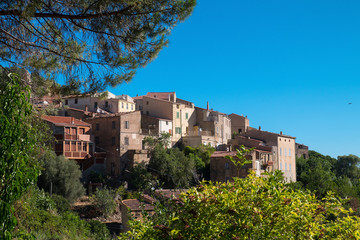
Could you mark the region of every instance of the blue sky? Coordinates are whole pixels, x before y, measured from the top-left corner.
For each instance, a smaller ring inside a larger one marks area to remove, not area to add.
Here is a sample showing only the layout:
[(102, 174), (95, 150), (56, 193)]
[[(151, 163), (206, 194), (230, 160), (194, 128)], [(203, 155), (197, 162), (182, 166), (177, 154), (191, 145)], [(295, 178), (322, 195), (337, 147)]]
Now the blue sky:
[(108, 89), (116, 94), (141, 95), (151, 91), (176, 91), (178, 97), (194, 102), (196, 106), (205, 107), (208, 100), (210, 107), (221, 112), (243, 114), (248, 116), (252, 127), (261, 126), (263, 130), (283, 133), (297, 138), (297, 142), (308, 145), (310, 149), (335, 157), (342, 155), (354, 154), (360, 156), (359, 138), (360, 126), (360, 1), (304, 0), (300, 1), (278, 0), (269, 1), (265, 0), (259, 1), (231, 0), (225, 1), (199, 0), (192, 16), (173, 30), (168, 47), (164, 49), (155, 60), (139, 71), (131, 83), (121, 85), (114, 89)]

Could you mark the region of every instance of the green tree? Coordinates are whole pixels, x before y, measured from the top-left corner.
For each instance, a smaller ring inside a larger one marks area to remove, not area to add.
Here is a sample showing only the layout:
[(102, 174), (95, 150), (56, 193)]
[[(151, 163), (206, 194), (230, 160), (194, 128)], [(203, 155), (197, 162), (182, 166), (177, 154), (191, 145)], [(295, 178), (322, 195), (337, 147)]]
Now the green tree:
[(91, 196), (91, 198), (95, 205), (101, 212), (105, 217), (109, 216), (115, 212), (116, 208), (115, 195), (115, 191), (105, 188), (101, 189), (97, 189), (97, 190), (94, 195)]
[(245, 164), (249, 164), (253, 162), (252, 161), (247, 159), (247, 158), (253, 150), (254, 148), (247, 149), (242, 145), (238, 148), (240, 149), (236, 149), (237, 153), (235, 157), (235, 158), (232, 156), (226, 156), (226, 158), (232, 161), (232, 162), (235, 166), (237, 170), (237, 177), (240, 177), (240, 173), (241, 169)]
[(194, 162), (190, 159), (185, 156), (184, 153), (177, 148), (167, 149), (160, 145), (156, 145), (154, 149), (153, 153), (148, 165), (148, 170), (154, 174), (164, 185), (165, 187), (169, 188), (188, 187), (193, 177), (196, 172)]
[(340, 200), (330, 194), (322, 201), (318, 200), (313, 194), (299, 190), (294, 190), (285, 183), (281, 172), (269, 173), (266, 178), (257, 177), (253, 171), (247, 178), (234, 178), (234, 182), (220, 183), (205, 182), (184, 194), (166, 210), (157, 211), (153, 217), (141, 222), (135, 220), (130, 223), (131, 231), (122, 235), (119, 239), (323, 239), (358, 239), (360, 235), (360, 219), (352, 214), (352, 210), (349, 211), (342, 207)]
[(47, 79), (55, 79), (60, 75), (65, 76), (68, 84), (74, 88), (89, 91), (101, 90), (109, 86), (115, 86), (124, 81), (129, 81), (135, 74), (136, 69), (142, 67), (155, 58), (161, 49), (168, 44), (167, 38), (175, 25), (190, 16), (196, 3), (195, 0), (166, 0), (162, 1), (154, 0), (72, 0), (54, 1), (50, 0), (38, 1), (9, 0), (0, 2), (0, 59), (12, 65), (17, 65), (28, 69), (34, 74), (40, 75)]
[(75, 161), (66, 159), (62, 155), (58, 156), (52, 151), (47, 151), (40, 157), (40, 161), (43, 169), (38, 179), (38, 186), (48, 192), (52, 191), (52, 193), (60, 195), (66, 198), (71, 202), (75, 201), (79, 197), (85, 195), (85, 190), (80, 180), (82, 174), (78, 164)]
[(215, 149), (209, 145), (201, 145), (195, 148), (188, 146), (186, 146), (183, 150), (184, 154), (188, 157), (194, 161), (196, 169), (200, 179), (210, 180), (210, 158)]
[[(33, 120), (32, 107), (29, 102), (30, 98), (30, 91), (28, 87), (23, 87), (20, 83), (20, 77), (11, 73), (6, 79), (7, 84), (0, 91), (0, 239), (11, 239), (11, 233), (16, 224), (16, 220), (13, 215), (14, 210), (13, 205), (36, 179), (38, 174), (38, 165), (34, 157), (36, 154), (36, 148), (38, 134), (36, 130), (31, 124)], [(1, 75), (2, 79), (5, 76)]]
[(353, 180), (357, 179), (356, 180), (360, 178), (360, 170), (359, 166), (360, 162), (360, 158), (358, 156), (352, 155), (351, 154), (347, 156), (339, 156), (336, 162), (335, 167), (337, 176), (342, 177), (347, 177)]

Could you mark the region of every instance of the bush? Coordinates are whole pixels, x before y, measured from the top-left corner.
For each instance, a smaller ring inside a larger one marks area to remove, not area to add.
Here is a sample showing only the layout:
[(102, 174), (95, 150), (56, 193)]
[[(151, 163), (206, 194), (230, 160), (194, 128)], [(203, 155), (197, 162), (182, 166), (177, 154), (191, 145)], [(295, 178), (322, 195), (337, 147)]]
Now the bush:
[(58, 195), (54, 194), (51, 198), (52, 198), (54, 205), (54, 206), (59, 214), (63, 214), (65, 212), (70, 211), (70, 207), (71, 207), (67, 199), (60, 195)]
[(101, 189), (97, 189), (97, 190), (94, 195), (91, 196), (91, 198), (95, 205), (102, 214), (107, 217), (108, 216), (114, 213), (116, 209), (115, 194), (115, 192), (109, 189), (105, 188)]
[(87, 223), (89, 223), (90, 231), (91, 232), (93, 237), (97, 240), (105, 240), (110, 239), (110, 233), (106, 225), (105, 224), (95, 220), (92, 220)]

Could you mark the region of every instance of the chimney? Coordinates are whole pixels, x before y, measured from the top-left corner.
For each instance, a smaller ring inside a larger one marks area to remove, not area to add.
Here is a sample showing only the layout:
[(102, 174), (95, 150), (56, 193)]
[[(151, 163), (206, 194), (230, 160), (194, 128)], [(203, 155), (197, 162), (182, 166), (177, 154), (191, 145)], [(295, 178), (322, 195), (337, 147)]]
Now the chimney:
[(247, 118), (247, 115), (244, 117)]
[(85, 112), (87, 115), (88, 111), (88, 105), (85, 105)]
[(261, 126), (259, 126), (259, 130), (261, 131)]
[(207, 100), (207, 111), (209, 111), (209, 102)]
[(71, 117), (71, 124), (74, 124), (74, 117)]
[(282, 131), (280, 131), (280, 135), (283, 135)]

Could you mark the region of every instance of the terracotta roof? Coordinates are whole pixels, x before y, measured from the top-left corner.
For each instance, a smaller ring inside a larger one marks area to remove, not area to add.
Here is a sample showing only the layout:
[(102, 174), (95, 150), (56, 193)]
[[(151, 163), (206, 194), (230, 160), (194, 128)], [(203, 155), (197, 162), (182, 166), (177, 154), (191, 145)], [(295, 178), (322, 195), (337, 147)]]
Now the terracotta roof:
[(135, 100), (143, 99), (143, 96), (137, 96), (132, 98)]
[(131, 111), (129, 112), (123, 112), (115, 113), (101, 114), (97, 114), (91, 117), (85, 118), (88, 119), (104, 118), (112, 117), (116, 117), (128, 114), (130, 114), (135, 113), (140, 111)]
[(41, 116), (41, 118), (56, 125), (61, 125), (65, 126), (69, 125), (82, 126), (91, 126), (91, 124), (84, 122), (78, 119), (72, 117), (54, 116), (47, 116), (43, 115), (45, 116)]
[(219, 157), (232, 156), (236, 156), (237, 152), (238, 151), (216, 151), (210, 156), (213, 157)]
[[(296, 139), (296, 137), (293, 137), (288, 135), (275, 133), (261, 130), (257, 129), (257, 128), (250, 127), (249, 126), (248, 131), (258, 131), (263, 132), (269, 134), (276, 135), (276, 136), (289, 138)], [(246, 133), (245, 134), (246, 136)]]
[(144, 201), (140, 201), (137, 199), (127, 199), (122, 201), (122, 204), (129, 208), (130, 208), (131, 211), (151, 210), (154, 210), (154, 206), (153, 205), (149, 203)]
[(147, 96), (156, 98), (160, 99), (167, 100), (169, 99), (169, 95), (173, 95), (176, 93), (174, 92), (149, 92), (145, 95)]

